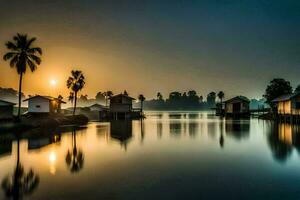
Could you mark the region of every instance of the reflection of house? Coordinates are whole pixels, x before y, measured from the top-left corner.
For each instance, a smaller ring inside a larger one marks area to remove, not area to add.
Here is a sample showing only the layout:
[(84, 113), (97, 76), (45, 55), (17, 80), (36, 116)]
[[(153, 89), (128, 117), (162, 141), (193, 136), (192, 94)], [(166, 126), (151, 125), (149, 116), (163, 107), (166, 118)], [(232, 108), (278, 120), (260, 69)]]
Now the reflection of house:
[(2, 100), (0, 100), (0, 120), (12, 119), (13, 117), (13, 108), (15, 104), (13, 103)]
[(48, 145), (50, 145), (50, 144), (59, 142), (61, 140), (61, 136), (59, 135), (52, 135), (54, 136), (42, 138), (28, 139), (28, 149), (31, 150), (35, 149), (39, 149)]
[(237, 139), (248, 138), (250, 133), (250, 124), (249, 120), (226, 120), (226, 121), (225, 125), (226, 135), (231, 136), (232, 136)]
[(10, 155), (12, 151), (12, 141), (10, 140), (4, 139), (0, 139), (0, 155), (1, 157), (6, 155)]
[(295, 93), (293, 94), (289, 94), (283, 95), (273, 100), (273, 102), (277, 104), (277, 111), (279, 115), (300, 115), (300, 93)]
[(128, 141), (132, 136), (132, 121), (130, 120), (112, 120), (110, 123), (110, 134), (111, 138), (118, 140), (121, 144), (122, 145), (126, 146), (124, 147), (126, 148)]
[(113, 119), (120, 119), (130, 118), (133, 112), (134, 112), (132, 106), (132, 101), (135, 100), (135, 99), (127, 95), (121, 94), (113, 96), (110, 99), (110, 112), (112, 115)]
[(48, 96), (43, 96), (38, 95), (34, 96), (24, 100), (24, 101), (28, 101), (28, 112), (31, 113), (60, 113), (61, 111), (61, 104), (65, 102), (60, 99)]
[(225, 104), (225, 116), (240, 117), (245, 116), (249, 116), (250, 114), (249, 108), (249, 104), (250, 102), (248, 98), (243, 96), (237, 96), (235, 97), (230, 99), (224, 102)]

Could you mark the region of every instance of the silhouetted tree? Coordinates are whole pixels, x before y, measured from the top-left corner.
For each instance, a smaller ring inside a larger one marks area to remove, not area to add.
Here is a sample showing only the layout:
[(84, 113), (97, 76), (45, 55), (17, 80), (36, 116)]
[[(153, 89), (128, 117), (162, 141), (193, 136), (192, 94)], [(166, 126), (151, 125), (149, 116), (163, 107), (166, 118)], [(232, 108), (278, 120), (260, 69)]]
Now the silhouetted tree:
[(77, 172), (79, 172), (83, 167), (84, 161), (84, 157), (83, 152), (79, 149), (77, 148), (76, 137), (76, 131), (75, 128), (72, 132), (72, 150), (68, 150), (66, 157), (66, 163), (72, 173)]
[(292, 93), (292, 88), (289, 81), (284, 80), (286, 79), (278, 78), (274, 78), (267, 87), (263, 96), (265, 99), (266, 97), (266, 103), (269, 104), (273, 111), (274, 112), (276, 108), (275, 109), (275, 105), (272, 101), (276, 98), (282, 95)]
[(71, 76), (68, 78), (67, 83), (67, 87), (73, 92), (74, 96), (74, 104), (73, 115), (75, 115), (76, 108), (77, 102), (77, 93), (84, 87), (85, 83), (85, 78), (82, 72), (77, 70), (72, 70), (71, 72)]
[(140, 94), (138, 97), (139, 100), (141, 104), (141, 112), (143, 112), (143, 103), (145, 100), (146, 99), (143, 94)]
[(99, 102), (103, 102), (105, 99), (105, 91), (104, 93), (100, 92), (98, 92), (95, 97), (96, 101)]
[(123, 94), (127, 96), (129, 95), (127, 91), (125, 89), (123, 93)]
[(20, 119), (21, 109), (22, 85), (22, 82), (23, 76), (26, 72), (26, 70), (29, 66), (29, 68), (33, 73), (36, 69), (38, 67), (36, 66), (41, 64), (41, 59), (38, 55), (42, 55), (42, 49), (38, 47), (34, 47), (32, 46), (34, 42), (36, 39), (35, 37), (31, 38), (28, 38), (27, 34), (22, 34), (16, 33), (18, 34), (14, 36), (12, 41), (9, 41), (5, 44), (7, 49), (10, 50), (2, 57), (6, 61), (10, 60), (10, 65), (12, 68), (16, 68), (17, 72), (20, 76), (19, 81), (19, 92), (18, 99), (19, 103), (18, 108), (18, 119)]
[(163, 97), (161, 93), (159, 91), (157, 94), (157, 99), (159, 100), (163, 100)]
[(107, 91), (103, 94), (105, 95), (106, 105), (107, 107), (107, 102), (109, 98), (111, 98), (113, 96), (113, 92), (111, 91)]
[(220, 101), (222, 105), (223, 99), (225, 95), (223, 91), (220, 91), (220, 93), (219, 91), (217, 95), (220, 100)]
[(6, 197), (11, 198), (14, 200), (24, 199), (22, 198), (24, 197), (22, 196), (31, 194), (37, 187), (39, 184), (39, 176), (35, 174), (33, 170), (31, 168), (27, 174), (24, 169), (24, 168), (20, 162), (20, 143), (18, 138), (17, 143), (17, 160), (16, 167), (12, 176), (7, 176), (2, 180), (2, 184), (1, 185)]
[(214, 92), (210, 92), (207, 96), (207, 102), (209, 106), (210, 107), (216, 106), (215, 105), (216, 97), (216, 93)]
[(300, 93), (300, 85), (298, 85), (295, 90), (294, 92), (296, 93)]

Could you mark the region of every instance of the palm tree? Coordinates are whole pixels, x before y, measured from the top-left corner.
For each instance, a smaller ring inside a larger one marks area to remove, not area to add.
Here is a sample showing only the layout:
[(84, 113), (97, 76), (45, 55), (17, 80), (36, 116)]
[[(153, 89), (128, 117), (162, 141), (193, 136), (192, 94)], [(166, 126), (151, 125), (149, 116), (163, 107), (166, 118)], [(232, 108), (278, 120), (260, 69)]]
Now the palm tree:
[(162, 94), (159, 92), (157, 94), (157, 98), (158, 100), (162, 100), (163, 98)]
[(79, 149), (77, 148), (76, 139), (76, 130), (73, 130), (72, 133), (72, 150), (68, 150), (66, 157), (66, 163), (72, 173), (80, 171), (83, 168), (84, 158), (83, 152)]
[(85, 78), (82, 72), (83, 71), (76, 70), (72, 70), (71, 72), (71, 76), (68, 78), (67, 83), (67, 87), (73, 92), (73, 96), (72, 98), (70, 94), (71, 99), (73, 98), (74, 100), (74, 104), (73, 115), (74, 117), (76, 109), (77, 101), (77, 93), (84, 87), (85, 83)]
[(222, 91), (220, 91), (217, 95), (220, 100), (221, 105), (224, 97), (224, 92)]
[(15, 200), (22, 199), (23, 196), (31, 194), (37, 187), (39, 184), (39, 176), (35, 174), (35, 172), (31, 169), (30, 169), (27, 174), (24, 169), (24, 168), (20, 162), (20, 141), (18, 137), (17, 142), (17, 161), (15, 170), (12, 176), (6, 176), (2, 181), (2, 185), (1, 183), (2, 188), (5, 193), (6, 197), (10, 198), (10, 197)]
[(16, 33), (18, 34), (14, 36), (12, 41), (9, 41), (5, 43), (6, 47), (9, 51), (3, 56), (4, 61), (10, 61), (10, 67), (15, 68), (20, 77), (19, 80), (19, 87), (18, 104), (19, 102), (18, 109), (18, 119), (20, 119), (21, 108), (22, 86), (22, 80), (27, 68), (29, 67), (29, 69), (33, 72), (37, 69), (37, 65), (40, 65), (41, 61), (41, 59), (38, 55), (42, 55), (42, 49), (38, 47), (34, 47), (32, 46), (34, 42), (36, 39), (35, 37), (31, 38), (28, 38), (27, 34), (22, 34)]
[(143, 103), (145, 100), (146, 99), (143, 94), (140, 94), (138, 97), (139, 100), (141, 104), (141, 112), (143, 112)]
[(108, 91), (104, 92), (104, 93), (106, 105), (107, 107), (108, 100), (112, 95), (113, 97), (113, 92), (111, 91)]

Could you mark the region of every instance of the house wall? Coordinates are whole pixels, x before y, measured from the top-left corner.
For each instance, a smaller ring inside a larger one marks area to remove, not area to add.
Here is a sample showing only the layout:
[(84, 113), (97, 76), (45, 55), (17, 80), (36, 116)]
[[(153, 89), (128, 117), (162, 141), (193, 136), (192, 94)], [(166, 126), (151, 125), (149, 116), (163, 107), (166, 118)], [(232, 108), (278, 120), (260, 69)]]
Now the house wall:
[(287, 101), (283, 101), (278, 103), (278, 113), (281, 114), (291, 114), (291, 101), (289, 100)]
[(225, 112), (228, 113), (233, 113), (233, 104), (238, 103), (240, 103), (241, 107), (240, 113), (244, 113), (249, 112), (249, 103), (247, 103), (242, 101), (234, 100), (235, 101), (227, 102), (225, 105)]
[(5, 105), (0, 105), (0, 119), (9, 119), (13, 118), (13, 105), (9, 105), (3, 106)]
[(110, 109), (111, 112), (130, 112), (132, 109), (132, 104), (111, 104)]
[(50, 103), (48, 99), (42, 98), (33, 98), (28, 100), (28, 112), (31, 113), (49, 113), (50, 111)]
[(295, 97), (297, 98), (293, 98), (291, 102), (291, 113), (294, 115), (300, 115), (300, 108), (298, 107), (297, 109), (297, 104), (299, 104), (300, 106), (300, 97)]

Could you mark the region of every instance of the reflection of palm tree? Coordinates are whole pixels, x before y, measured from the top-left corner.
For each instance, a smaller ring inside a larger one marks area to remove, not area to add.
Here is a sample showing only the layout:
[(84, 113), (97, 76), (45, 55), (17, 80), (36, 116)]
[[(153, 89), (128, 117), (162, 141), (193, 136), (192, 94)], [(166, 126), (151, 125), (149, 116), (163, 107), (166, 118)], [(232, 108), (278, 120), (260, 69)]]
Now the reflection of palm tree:
[(4, 190), (6, 197), (11, 198), (14, 200), (22, 199), (22, 196), (25, 195), (31, 194), (37, 187), (39, 183), (39, 176), (35, 174), (33, 170), (31, 168), (28, 173), (25, 172), (23, 167), (20, 162), (20, 155), (19, 140), (18, 138), (17, 145), (17, 162), (16, 167), (14, 173), (12, 177), (8, 176), (3, 179), (2, 184), (2, 189)]
[(77, 149), (76, 140), (76, 132), (74, 129), (72, 132), (72, 150), (68, 150), (66, 157), (66, 163), (72, 173), (80, 171), (83, 167), (84, 161), (84, 157), (83, 152), (79, 149)]
[(144, 121), (142, 118), (140, 121), (141, 135), (141, 142), (143, 142), (145, 136), (144, 131), (144, 123), (143, 125)]

